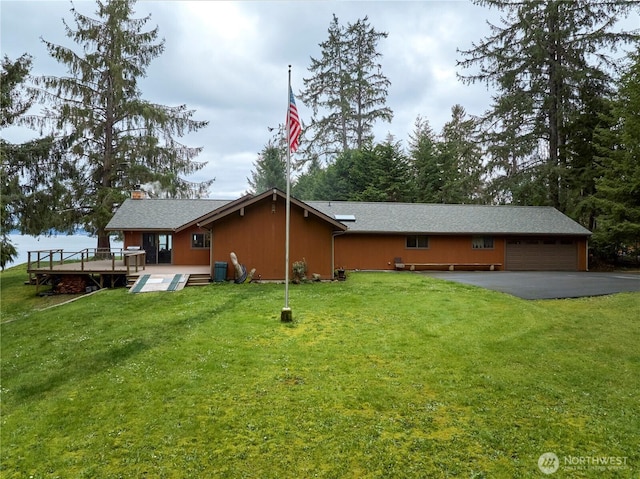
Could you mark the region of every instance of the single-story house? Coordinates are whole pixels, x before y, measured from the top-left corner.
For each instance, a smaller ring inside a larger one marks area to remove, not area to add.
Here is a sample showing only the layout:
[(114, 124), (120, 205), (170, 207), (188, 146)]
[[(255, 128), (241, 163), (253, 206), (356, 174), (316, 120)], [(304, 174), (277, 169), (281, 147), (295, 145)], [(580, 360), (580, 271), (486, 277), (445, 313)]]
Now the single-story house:
[[(325, 278), (332, 277), (335, 269), (383, 270), (436, 268), (441, 269), (554, 270), (587, 271), (587, 245), (591, 232), (552, 207), (501, 206), (363, 202), (303, 201), (290, 198), (290, 262), (306, 259), (309, 274), (316, 273)], [(136, 195), (121, 205), (107, 226), (107, 230), (123, 232), (125, 248), (140, 248), (146, 250), (146, 260), (148, 264), (209, 265), (213, 278), (215, 262), (228, 262), (230, 253), (235, 252), (239, 260), (263, 279), (283, 279), (285, 275), (285, 225), (286, 195), (278, 188), (256, 195), (247, 195), (233, 201), (202, 199), (146, 199)], [(229, 265), (228, 276), (233, 276)]]

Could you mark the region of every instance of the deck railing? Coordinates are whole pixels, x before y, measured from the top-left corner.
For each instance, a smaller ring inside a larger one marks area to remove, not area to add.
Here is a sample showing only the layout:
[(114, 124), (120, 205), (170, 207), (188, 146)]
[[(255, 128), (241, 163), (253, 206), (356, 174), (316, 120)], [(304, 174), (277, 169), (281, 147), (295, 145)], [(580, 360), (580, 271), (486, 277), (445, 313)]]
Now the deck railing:
[(61, 266), (67, 264), (72, 264), (80, 266), (78, 270), (84, 272), (86, 265), (90, 262), (104, 261), (105, 271), (117, 272), (121, 267), (126, 267), (127, 276), (134, 267), (136, 273), (140, 267), (145, 268), (145, 263), (146, 253), (142, 250), (126, 250), (122, 248), (86, 248), (76, 252), (68, 252), (61, 249), (56, 249), (29, 251), (28, 254), (27, 271), (47, 269), (54, 270), (56, 266)]

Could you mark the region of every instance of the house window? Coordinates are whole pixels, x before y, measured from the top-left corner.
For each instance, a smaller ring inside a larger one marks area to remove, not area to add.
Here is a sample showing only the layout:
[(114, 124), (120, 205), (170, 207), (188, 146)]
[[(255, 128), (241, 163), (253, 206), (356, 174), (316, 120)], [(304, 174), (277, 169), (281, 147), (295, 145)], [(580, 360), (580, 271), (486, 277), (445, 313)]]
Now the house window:
[(192, 235), (191, 247), (195, 249), (204, 248), (210, 248), (210, 235), (207, 233), (197, 233)]
[(424, 235), (408, 235), (406, 238), (406, 248), (412, 248), (414, 249), (421, 248), (423, 249), (428, 248), (428, 236)]
[(487, 236), (477, 236), (472, 238), (472, 249), (494, 249), (494, 241), (493, 237)]

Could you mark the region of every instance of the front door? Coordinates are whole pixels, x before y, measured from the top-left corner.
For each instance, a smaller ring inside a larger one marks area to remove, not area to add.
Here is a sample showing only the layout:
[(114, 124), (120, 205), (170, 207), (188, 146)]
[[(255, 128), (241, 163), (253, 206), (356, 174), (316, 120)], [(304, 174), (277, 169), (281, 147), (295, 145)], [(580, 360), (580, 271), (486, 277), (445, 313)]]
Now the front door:
[(146, 264), (157, 264), (157, 250), (156, 233), (143, 233), (143, 248), (146, 254)]

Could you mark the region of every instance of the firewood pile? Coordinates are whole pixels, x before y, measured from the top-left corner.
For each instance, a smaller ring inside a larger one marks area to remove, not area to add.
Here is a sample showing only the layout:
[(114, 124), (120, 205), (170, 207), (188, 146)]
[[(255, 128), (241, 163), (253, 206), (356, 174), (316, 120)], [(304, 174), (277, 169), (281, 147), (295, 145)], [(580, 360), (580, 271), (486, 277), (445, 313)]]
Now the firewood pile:
[(55, 292), (59, 294), (75, 294), (82, 293), (86, 292), (87, 282), (87, 277), (80, 275), (63, 275), (60, 280), (55, 287)]

